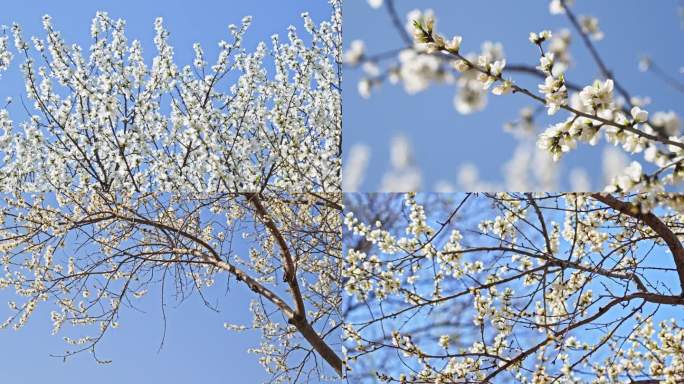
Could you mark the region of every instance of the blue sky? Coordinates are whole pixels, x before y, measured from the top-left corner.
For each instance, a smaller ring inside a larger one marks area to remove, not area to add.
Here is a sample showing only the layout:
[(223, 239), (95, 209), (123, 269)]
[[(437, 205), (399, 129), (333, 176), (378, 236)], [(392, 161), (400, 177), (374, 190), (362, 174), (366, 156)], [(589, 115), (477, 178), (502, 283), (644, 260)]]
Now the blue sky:
[[(437, 86), (413, 96), (407, 95), (401, 87), (385, 84), (366, 101), (357, 94), (356, 83), (362, 74), (360, 70), (347, 70), (345, 74), (344, 103), (344, 149), (348, 150), (353, 144), (364, 143), (372, 147), (371, 163), (362, 190), (372, 190), (378, 187), (380, 177), (389, 166), (389, 144), (391, 137), (398, 133), (405, 133), (413, 144), (416, 161), (423, 171), (423, 189), (430, 190), (439, 179), (455, 182), (459, 164), (469, 162), (479, 166), (481, 179), (502, 181), (502, 164), (512, 157), (517, 141), (502, 130), (503, 123), (517, 119), (519, 108), (531, 104), (524, 95), (490, 96), (487, 109), (483, 112), (467, 116), (460, 115), (451, 107), (455, 86)], [(634, 95), (652, 97), (652, 103), (648, 110), (673, 110), (681, 116), (683, 107), (680, 102), (682, 94), (664, 85), (651, 74), (639, 72), (637, 65), (641, 55), (647, 54), (670, 74), (684, 81), (678, 70), (684, 63), (684, 55), (680, 48), (684, 32), (681, 28), (677, 1), (606, 0), (606, 1), (575, 1), (574, 13), (597, 16), (606, 37), (596, 45), (615, 77)], [(538, 64), (538, 51), (527, 40), (530, 31), (572, 29), (565, 15), (551, 16), (548, 11), (548, 1), (468, 1), (404, 0), (395, 2), (403, 21), (407, 12), (416, 8), (434, 8), (437, 19), (438, 30), (448, 36), (458, 34), (463, 36), (462, 52), (479, 51), (481, 42), (488, 40), (502, 42), (509, 63)], [(384, 7), (375, 11), (365, 1), (355, 0), (345, 3), (344, 20), (346, 47), (354, 39), (364, 39), (369, 55), (403, 46)], [(572, 167), (581, 166), (589, 171), (593, 188), (597, 188), (601, 182), (601, 157), (604, 141), (596, 147), (583, 146), (566, 157), (563, 170), (566, 175)], [(571, 51), (575, 64), (568, 72), (568, 80), (586, 85), (598, 76), (598, 71), (578, 36), (574, 34)], [(530, 88), (536, 89), (537, 80), (517, 74), (513, 77)], [(568, 183), (561, 183), (561, 188), (568, 188)], [(554, 121), (563, 118), (559, 113)]]
[[(56, 384), (94, 381), (98, 383), (145, 382), (184, 383), (256, 383), (267, 379), (255, 356), (246, 353), (247, 348), (258, 345), (260, 335), (253, 333), (238, 334), (223, 329), (223, 322), (251, 324), (251, 314), (247, 307), (252, 296), (250, 290), (232, 283), (232, 292), (224, 297), (222, 288), (217, 288), (215, 298), (222, 311), (215, 313), (204, 307), (199, 297), (195, 296), (180, 305), (167, 307), (168, 327), (164, 347), (158, 352), (163, 324), (158, 302), (151, 301), (142, 307), (147, 313), (128, 311), (122, 317), (121, 326), (102, 343), (98, 354), (114, 362), (108, 366), (100, 366), (86, 353), (64, 362), (48, 355), (62, 353), (66, 347), (60, 336), (50, 336), (49, 310), (37, 312), (26, 327), (17, 332), (10, 330), (0, 331), (0, 375), (2, 381), (15, 384), (49, 382)], [(259, 40), (269, 41), (273, 32), (284, 34), (291, 23), (301, 29), (300, 12), (309, 11), (316, 22), (329, 18), (328, 2), (313, 0), (292, 2), (271, 0), (233, 1), (208, 0), (197, 2), (175, 0), (159, 1), (133, 1), (129, 0), (103, 1), (70, 0), (61, 2), (35, 1), (7, 2), (0, 17), (0, 24), (21, 23), (26, 38), (33, 35), (42, 36), (41, 17), (47, 13), (53, 17), (53, 24), (69, 43), (79, 43), (86, 49), (89, 45), (90, 21), (98, 10), (106, 11), (114, 18), (125, 18), (129, 40), (141, 39), (147, 59), (153, 52), (154, 18), (164, 16), (166, 28), (171, 32), (170, 42), (174, 45), (177, 63), (191, 64), (193, 56), (192, 43), (199, 42), (204, 46), (208, 61), (212, 62), (218, 41), (229, 38), (227, 24), (239, 24), (243, 16), (252, 15), (254, 20), (245, 40), (246, 48), (254, 47)], [(11, 96), (18, 100), (25, 87), (15, 71), (9, 71), (0, 80), (0, 97)], [(9, 300), (8, 292), (0, 292), (0, 302)], [(21, 121), (25, 116), (13, 116), (14, 121)]]

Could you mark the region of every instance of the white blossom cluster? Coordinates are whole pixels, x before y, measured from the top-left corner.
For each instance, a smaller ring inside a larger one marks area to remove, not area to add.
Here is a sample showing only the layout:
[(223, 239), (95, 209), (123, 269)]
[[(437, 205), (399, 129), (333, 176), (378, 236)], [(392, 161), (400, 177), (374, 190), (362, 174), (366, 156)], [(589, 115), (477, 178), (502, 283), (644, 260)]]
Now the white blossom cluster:
[(8, 46), (9, 38), (6, 33), (6, 29), (3, 25), (3, 35), (0, 36), (0, 73), (5, 71), (8, 69), (11, 62), (13, 58), (13, 54), (10, 51)]
[(345, 318), (344, 336), (348, 377), (355, 382), (440, 383), (466, 382), (589, 383), (680, 382), (684, 377), (684, 326), (679, 315), (684, 304), (684, 251), (676, 233), (684, 220), (682, 195), (640, 194), (631, 196), (594, 194), (411, 194), (353, 195), (347, 197), (344, 242), (347, 249), (343, 268), (349, 313)]
[[(267, 187), (290, 191), (339, 190), (341, 118), (340, 73), (341, 17), (339, 1), (332, 1), (333, 13), (331, 20), (315, 24), (308, 14), (303, 14), (305, 38), (292, 26), (285, 36), (273, 35), (271, 43), (260, 43), (252, 53), (242, 48), (242, 40), (252, 19), (246, 16), (239, 26), (229, 25), (229, 39), (218, 43), (220, 51), (215, 61), (210, 62), (199, 43), (194, 45), (195, 59), (191, 65), (178, 65), (161, 17), (154, 22), (156, 55), (146, 59), (139, 40), (128, 41), (123, 20), (114, 20), (103, 12), (97, 14), (91, 25), (92, 44), (85, 55), (82, 48), (64, 41), (48, 15), (43, 18), (45, 37), (24, 38), (19, 24), (12, 27), (16, 55), (25, 59), (21, 65), (31, 117), (20, 123), (3, 110), (0, 116), (0, 190), (11, 191), (89, 190), (94, 185), (103, 190), (207, 192), (232, 191), (259, 191)], [(7, 36), (0, 39), (0, 69), (4, 68), (12, 55), (6, 50)]]

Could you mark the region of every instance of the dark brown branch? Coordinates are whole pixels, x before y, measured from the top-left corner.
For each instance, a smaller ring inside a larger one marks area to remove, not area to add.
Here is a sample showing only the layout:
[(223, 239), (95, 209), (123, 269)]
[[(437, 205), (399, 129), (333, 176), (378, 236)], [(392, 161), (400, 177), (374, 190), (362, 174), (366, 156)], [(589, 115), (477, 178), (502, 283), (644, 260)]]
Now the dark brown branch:
[(625, 88), (621, 86), (621, 84), (615, 80), (613, 74), (607, 67), (605, 63), (600, 56), (597, 50), (587, 34), (585, 33), (576, 17), (566, 4), (566, 0), (561, 0), (565, 13), (573, 26), (580, 35), (585, 45), (589, 51), (592, 57), (598, 66), (601, 73), (604, 78), (613, 80), (615, 87), (625, 99), (626, 103), (631, 104), (631, 97)]
[[(194, 254), (217, 267), (227, 271), (246, 284), (256, 293), (262, 296), (277, 306), (283, 313), (288, 318), (288, 322), (294, 325), (302, 335), (314, 348), (335, 370), (340, 376), (342, 373), (342, 361), (337, 355), (315, 331), (306, 319), (305, 313), (291, 308), (282, 298), (236, 267), (222, 260), (217, 252), (207, 243), (195, 236), (182, 230), (168, 226), (164, 224), (140, 218), (130, 217), (111, 213), (112, 216), (122, 220), (154, 227), (164, 230), (176, 233), (195, 242), (205, 248), (209, 254), (195, 250), (183, 250)], [(301, 301), (301, 292), (299, 297)]]
[(306, 317), (306, 310), (300, 288), (297, 280), (295, 263), (288, 246), (282, 234), (273, 221), (262, 203), (258, 194), (254, 193), (248, 193), (244, 195), (255, 208), (256, 214), (274, 237), (279, 247), (283, 262), (285, 273), (285, 279), (290, 288), (294, 300), (296, 304), (296, 310), (293, 316), (288, 320), (291, 324), (295, 325), (300, 332), (314, 348), (336, 371), (338, 375), (342, 375), (342, 361), (339, 357), (316, 332), (311, 326)]
[(402, 24), (398, 14), (395, 7), (394, 0), (386, 0), (385, 3), (389, 14), (393, 24), (395, 28), (398, 32), (404, 42), (408, 45), (413, 45), (413, 40), (406, 30)]
[(684, 295), (684, 248), (678, 238), (667, 225), (660, 220), (656, 215), (651, 212), (642, 212), (640, 207), (630, 203), (624, 202), (616, 198), (609, 194), (601, 194), (597, 193), (590, 195), (595, 199), (616, 210), (622, 214), (629, 216), (641, 221), (648, 226), (662, 238), (672, 253), (682, 289), (682, 295)]

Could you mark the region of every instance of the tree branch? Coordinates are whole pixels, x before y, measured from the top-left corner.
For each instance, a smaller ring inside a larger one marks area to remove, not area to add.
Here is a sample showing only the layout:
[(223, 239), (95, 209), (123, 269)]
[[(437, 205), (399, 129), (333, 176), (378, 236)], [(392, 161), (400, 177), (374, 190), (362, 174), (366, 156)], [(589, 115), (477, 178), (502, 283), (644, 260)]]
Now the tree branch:
[(642, 213), (639, 207), (630, 203), (624, 202), (616, 198), (609, 194), (602, 194), (596, 193), (591, 195), (595, 199), (614, 209), (622, 214), (632, 217), (643, 222), (661, 237), (672, 253), (682, 289), (682, 295), (684, 295), (684, 248), (676, 235), (670, 229), (667, 225), (660, 220), (656, 215), (651, 212)]
[[(341, 377), (342, 373), (342, 362), (339, 357), (315, 331), (307, 320), (305, 313), (294, 309), (275, 293), (241, 270), (230, 264), (222, 260), (217, 252), (207, 243), (195, 236), (182, 230), (168, 226), (164, 224), (144, 219), (113, 214), (115, 217), (122, 220), (150, 226), (174, 232), (195, 242), (203, 247), (208, 251), (210, 255), (196, 250), (187, 250), (193, 254), (202, 258), (206, 261), (217, 267), (227, 271), (232, 274), (239, 280), (245, 282), (252, 291), (264, 297), (278, 307), (288, 319), (289, 323), (295, 326), (302, 335), (312, 346)], [(301, 293), (299, 293), (299, 298), (301, 301)], [(275, 225), (269, 221), (273, 226)]]
[(282, 234), (273, 221), (262, 203), (258, 194), (254, 193), (246, 193), (245, 195), (255, 208), (256, 214), (262, 221), (269, 231), (274, 237), (279, 247), (283, 262), (285, 273), (285, 279), (289, 286), (294, 300), (296, 304), (296, 310), (293, 316), (288, 320), (291, 324), (295, 325), (300, 332), (314, 348), (336, 371), (341, 377), (342, 371), (342, 361), (337, 355), (317, 333), (311, 326), (306, 317), (306, 310), (300, 288), (297, 280), (295, 263), (288, 246)]

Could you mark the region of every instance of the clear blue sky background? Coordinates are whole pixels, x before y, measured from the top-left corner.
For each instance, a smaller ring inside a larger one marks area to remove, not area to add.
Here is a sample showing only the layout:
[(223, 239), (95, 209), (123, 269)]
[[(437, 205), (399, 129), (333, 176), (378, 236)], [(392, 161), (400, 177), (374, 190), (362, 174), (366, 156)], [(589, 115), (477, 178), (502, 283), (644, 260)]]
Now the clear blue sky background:
[[(417, 161), (424, 173), (423, 189), (430, 190), (439, 179), (455, 182), (458, 166), (466, 162), (477, 164), (482, 179), (502, 181), (502, 164), (512, 157), (517, 141), (502, 130), (503, 123), (517, 118), (520, 107), (532, 104), (527, 97), (516, 95), (501, 97), (490, 96), (486, 111), (466, 116), (459, 115), (452, 106), (455, 86), (438, 86), (413, 96), (407, 95), (401, 86), (384, 85), (366, 101), (357, 94), (356, 83), (362, 74), (360, 70), (347, 70), (345, 74), (344, 103), (344, 148), (348, 149), (355, 143), (367, 143), (372, 149), (371, 163), (362, 190), (372, 190), (378, 187), (380, 178), (389, 165), (389, 142), (392, 135), (404, 132), (413, 144)], [(574, 13), (597, 16), (606, 38), (596, 44), (607, 64), (621, 83), (635, 96), (651, 96), (653, 102), (649, 110), (673, 110), (683, 115), (682, 94), (665, 86), (651, 74), (638, 72), (637, 63), (641, 54), (648, 54), (670, 74), (684, 81), (678, 70), (684, 63), (684, 54), (681, 49), (684, 32), (680, 27), (679, 2), (674, 0), (651, 1), (623, 0), (585, 1), (577, 0)], [(407, 12), (416, 8), (434, 8), (437, 18), (438, 30), (449, 36), (456, 34), (463, 35), (462, 52), (479, 52), (481, 43), (486, 40), (502, 42), (509, 63), (538, 64), (538, 51), (527, 40), (529, 32), (549, 29), (572, 28), (564, 15), (551, 16), (548, 11), (548, 1), (499, 1), (397, 0), (397, 8), (403, 20)], [(372, 9), (365, 0), (346, 1), (344, 10), (346, 47), (354, 39), (364, 39), (369, 54), (401, 47), (402, 43), (384, 7), (377, 10)], [(601, 182), (601, 157), (604, 141), (596, 147), (585, 146), (565, 157), (564, 174), (575, 166), (582, 166), (589, 171), (593, 188), (597, 188)], [(568, 79), (574, 83), (587, 84), (599, 75), (578, 35), (574, 35), (571, 51), (576, 65), (568, 71)], [(516, 73), (515, 78), (536, 91), (537, 80)], [(558, 121), (564, 116), (559, 113), (553, 120)], [(566, 182), (560, 188), (569, 188)]]
[[(245, 353), (248, 348), (258, 345), (260, 338), (256, 333), (237, 334), (223, 329), (223, 322), (251, 324), (251, 314), (247, 307), (253, 294), (247, 289), (232, 283), (232, 292), (224, 297), (221, 287), (215, 296), (222, 313), (215, 313), (205, 308), (197, 295), (179, 306), (167, 308), (168, 326), (165, 345), (161, 351), (157, 352), (162, 336), (162, 319), (158, 301), (150, 301), (142, 307), (147, 313), (125, 312), (120, 325), (101, 345), (99, 355), (114, 362), (108, 366), (100, 366), (86, 353), (64, 362), (48, 355), (62, 353), (66, 347), (60, 336), (50, 336), (49, 311), (37, 311), (27, 326), (18, 332), (11, 330), (0, 331), (0, 382), (16, 384), (47, 382), (57, 384), (95, 382), (100, 384), (113, 383), (259, 383), (269, 378), (258, 364), (257, 356)], [(174, 0), (138, 1), (127, 0), (107, 1), (68, 0), (56, 1), (29, 1), (7, 2), (0, 17), (0, 24), (10, 25), (16, 21), (23, 26), (25, 37), (42, 36), (41, 17), (46, 13), (52, 16), (54, 25), (68, 42), (81, 44), (86, 52), (89, 45), (90, 21), (98, 10), (106, 11), (114, 18), (125, 18), (129, 40), (141, 39), (147, 60), (154, 52), (152, 39), (154, 34), (153, 23), (156, 16), (163, 16), (179, 64), (190, 64), (193, 57), (192, 43), (200, 42), (205, 49), (207, 59), (212, 65), (217, 42), (229, 38), (227, 27), (229, 23), (239, 24), (243, 16), (252, 15), (254, 20), (245, 40), (246, 48), (254, 47), (259, 40), (269, 41), (273, 33), (285, 34), (289, 25), (301, 26), (300, 12), (309, 11), (317, 22), (330, 17), (328, 3), (320, 0), (292, 1), (264, 0), (236, 1), (205, 0), (200, 2)], [(0, 98), (11, 96), (17, 101), (25, 88), (16, 71), (9, 71), (0, 80)], [(1, 292), (0, 299), (4, 304), (9, 298), (6, 292)], [(8, 313), (3, 303), (2, 320)], [(16, 123), (26, 116), (13, 116)]]

